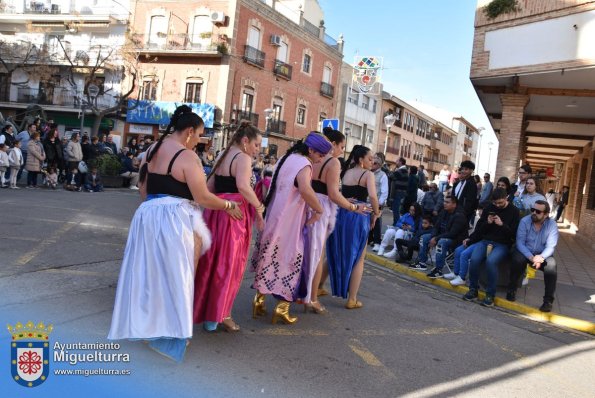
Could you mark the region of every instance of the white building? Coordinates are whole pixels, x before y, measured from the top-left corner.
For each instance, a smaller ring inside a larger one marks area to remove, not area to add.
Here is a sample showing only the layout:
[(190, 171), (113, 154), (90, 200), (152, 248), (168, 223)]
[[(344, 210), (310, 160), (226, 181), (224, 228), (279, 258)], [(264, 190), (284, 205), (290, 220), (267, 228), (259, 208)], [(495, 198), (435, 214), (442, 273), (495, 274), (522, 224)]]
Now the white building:
[[(121, 95), (122, 63), (122, 47), (125, 43), (128, 17), (128, 0), (98, 2), (94, 0), (4, 0), (2, 13), (0, 14), (2, 57), (9, 67), (0, 67), (0, 111), (6, 116), (13, 115), (17, 119), (21, 118), (26, 108), (33, 104), (39, 104), (46, 112), (48, 117), (57, 123), (61, 132), (80, 129), (80, 117), (86, 85), (93, 84), (99, 87), (99, 93), (94, 100), (97, 108), (107, 108), (115, 105), (117, 98)], [(85, 130), (89, 132), (94, 118), (89, 114)], [(88, 77), (94, 68), (94, 78), (91, 82)], [(112, 129), (105, 124), (104, 130)]]

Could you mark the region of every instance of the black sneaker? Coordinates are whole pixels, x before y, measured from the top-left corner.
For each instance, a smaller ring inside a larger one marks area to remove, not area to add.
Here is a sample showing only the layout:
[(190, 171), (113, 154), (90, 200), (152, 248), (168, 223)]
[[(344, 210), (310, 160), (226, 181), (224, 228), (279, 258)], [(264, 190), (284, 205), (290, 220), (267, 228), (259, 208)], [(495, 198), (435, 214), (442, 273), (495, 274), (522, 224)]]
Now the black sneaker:
[(552, 303), (548, 301), (544, 301), (542, 305), (539, 309), (539, 311), (544, 312), (551, 312), (552, 308)]
[(426, 271), (427, 269), (427, 265), (423, 262), (417, 262), (409, 266), (411, 268), (418, 271)]
[(492, 307), (494, 304), (494, 296), (492, 296), (488, 294), (486, 294), (484, 299), (481, 303), (482, 306), (488, 307)]
[(438, 268), (433, 268), (431, 272), (428, 275), (427, 273), (428, 278), (432, 279), (441, 278), (443, 277), (443, 275), (442, 271), (437, 269)]
[(478, 292), (476, 289), (470, 288), (466, 294), (461, 298), (466, 301), (471, 301), (477, 298), (478, 296)]
[(506, 295), (506, 300), (513, 302), (516, 301), (516, 292), (514, 291), (508, 291)]

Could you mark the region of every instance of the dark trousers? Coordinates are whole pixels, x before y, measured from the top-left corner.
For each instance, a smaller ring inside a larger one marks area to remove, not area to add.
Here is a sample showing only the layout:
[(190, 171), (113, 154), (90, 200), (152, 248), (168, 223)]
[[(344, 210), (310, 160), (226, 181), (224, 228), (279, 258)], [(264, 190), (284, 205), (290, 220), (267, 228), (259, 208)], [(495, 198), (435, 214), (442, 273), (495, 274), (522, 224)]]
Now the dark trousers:
[(27, 171), (27, 186), (37, 186), (37, 179), (39, 172)]
[(406, 197), (407, 196), (407, 192), (403, 190), (394, 190), (393, 197), (392, 207), (393, 215), (393, 224), (397, 224), (395, 223), (400, 219), (402, 206), (401, 206), (403, 201)]
[(23, 164), (20, 168), (17, 174), (17, 182), (20, 180), (22, 173), (26, 164), (28, 151), (22, 150)]
[(375, 223), (374, 228), (370, 231), (369, 238), (369, 242), (373, 243), (374, 244), (380, 244), (382, 239), (381, 240), (382, 222), (382, 218), (380, 217), (379, 216)]
[[(416, 250), (419, 250), (419, 239), (413, 239), (409, 240), (403, 239), (397, 239), (395, 242), (400, 257), (407, 260), (411, 260), (413, 256), (413, 252)], [(404, 248), (408, 251), (405, 253)]]
[[(524, 273), (526, 267), (529, 262), (527, 258), (515, 248), (513, 249), (510, 261), (510, 272), (509, 291), (516, 291), (519, 282)], [(551, 304), (554, 300), (557, 278), (557, 269), (555, 260), (552, 256), (546, 259), (546, 265), (542, 265), (539, 270), (544, 271), (545, 292), (544, 297), (544, 301), (548, 300)]]
[(559, 220), (562, 214), (566, 204), (560, 203), (557, 209), (556, 220), (557, 221)]

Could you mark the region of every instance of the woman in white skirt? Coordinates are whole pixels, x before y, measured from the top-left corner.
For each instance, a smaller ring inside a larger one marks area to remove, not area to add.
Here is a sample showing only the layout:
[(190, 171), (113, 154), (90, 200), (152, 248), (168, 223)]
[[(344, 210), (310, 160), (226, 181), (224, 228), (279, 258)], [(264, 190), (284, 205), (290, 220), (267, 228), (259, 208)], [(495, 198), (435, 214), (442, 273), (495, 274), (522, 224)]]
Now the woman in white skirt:
[(210, 193), (206, 186), (206, 179), (198, 156), (190, 149), (196, 146), (204, 129), (204, 121), (187, 106), (181, 105), (173, 114), (168, 128), (158, 142), (149, 149), (141, 167), (140, 192), (144, 201), (136, 212), (132, 220), (119, 278), (111, 328), (107, 339), (113, 340), (124, 339), (147, 340), (152, 349), (178, 362), (183, 360), (188, 340), (192, 337), (193, 317), (194, 281), (195, 270), (199, 257), (210, 247), (211, 237), (202, 217), (200, 206), (211, 209), (226, 210), (233, 218), (241, 218), (242, 214), (235, 202), (223, 200)]

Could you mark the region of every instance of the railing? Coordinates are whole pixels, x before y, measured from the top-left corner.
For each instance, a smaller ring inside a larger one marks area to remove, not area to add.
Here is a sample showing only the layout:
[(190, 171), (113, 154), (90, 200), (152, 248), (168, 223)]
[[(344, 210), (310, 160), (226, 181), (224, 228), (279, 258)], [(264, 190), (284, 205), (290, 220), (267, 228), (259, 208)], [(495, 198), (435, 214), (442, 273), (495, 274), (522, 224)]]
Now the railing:
[(279, 60), (275, 60), (275, 63), (273, 71), (274, 74), (288, 80), (291, 80), (292, 74), (292, 66), (286, 63)]
[(285, 121), (277, 120), (274, 119), (269, 121), (268, 129), (268, 133), (269, 132), (286, 135), (286, 123)]
[[(23, 87), (19, 87), (17, 91), (16, 99), (11, 99), (7, 96), (6, 100), (16, 103), (29, 104), (50, 105), (74, 108), (80, 108), (81, 104), (81, 98), (87, 98), (82, 93), (72, 89), (57, 87), (48, 90)], [(94, 105), (100, 108), (108, 108), (116, 105), (116, 98), (108, 94), (97, 96), (94, 101)]]
[(316, 37), (319, 37), (320, 33), (320, 28), (315, 25), (304, 19), (304, 28), (307, 32)]
[(325, 33), (324, 38), (324, 42), (329, 46), (338, 50), (339, 48), (339, 46), (337, 40), (336, 40), (329, 35)]
[(190, 37), (186, 34), (175, 34), (163, 35), (163, 37), (157, 36), (149, 37), (146, 35), (138, 34), (134, 34), (131, 39), (136, 46), (141, 49), (147, 51), (216, 51), (218, 46), (209, 39), (207, 40), (195, 37)]
[(332, 99), (334, 96), (334, 86), (330, 85), (330, 84), (325, 82), (321, 82), (321, 86), (320, 91), (321, 95)]
[(259, 114), (252, 113), (250, 112), (240, 111), (238, 115), (238, 122), (242, 120), (247, 120), (251, 121), (252, 125), (256, 127), (258, 126), (259, 116)]
[(264, 68), (265, 53), (251, 46), (245, 45), (244, 61), (255, 66), (262, 68)]
[(393, 154), (399, 156), (399, 148), (391, 147), (387, 147), (387, 153)]

